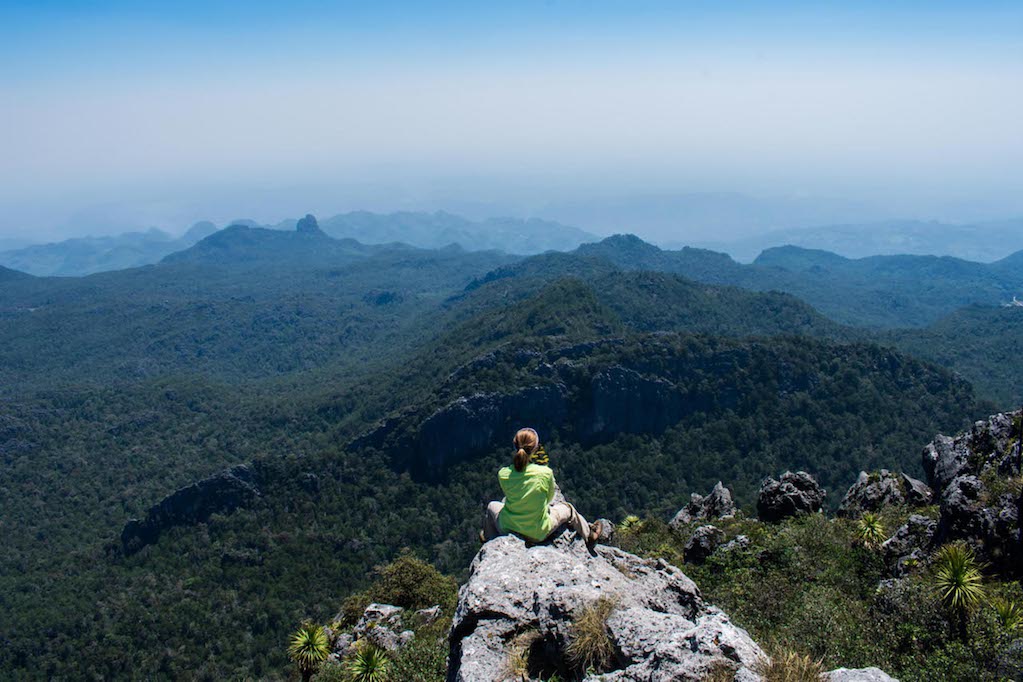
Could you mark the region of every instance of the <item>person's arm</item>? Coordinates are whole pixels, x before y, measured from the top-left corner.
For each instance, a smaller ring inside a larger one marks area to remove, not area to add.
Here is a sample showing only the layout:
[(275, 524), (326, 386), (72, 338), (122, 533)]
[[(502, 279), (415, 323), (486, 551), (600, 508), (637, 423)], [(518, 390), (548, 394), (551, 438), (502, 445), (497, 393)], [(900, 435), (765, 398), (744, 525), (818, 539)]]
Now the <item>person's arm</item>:
[(554, 497), (556, 486), (555, 478), (552, 471), (548, 481), (547, 498), (547, 504), (550, 505)]

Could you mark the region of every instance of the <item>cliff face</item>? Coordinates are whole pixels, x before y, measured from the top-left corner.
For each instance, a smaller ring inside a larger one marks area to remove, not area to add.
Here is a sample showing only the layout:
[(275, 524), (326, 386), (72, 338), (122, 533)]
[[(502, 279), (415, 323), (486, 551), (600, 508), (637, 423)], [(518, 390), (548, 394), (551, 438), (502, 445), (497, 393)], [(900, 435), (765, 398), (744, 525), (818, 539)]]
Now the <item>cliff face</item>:
[[(687, 416), (706, 409), (731, 409), (741, 401), (740, 374), (755, 365), (773, 362), (769, 351), (754, 347), (725, 347), (697, 355), (672, 347), (673, 335), (653, 336), (643, 344), (642, 353), (620, 354), (621, 340), (612, 339), (546, 350), (508, 350), (489, 353), (456, 370), (435, 395), (447, 402), (437, 407), (413, 407), (385, 421), (348, 445), (351, 450), (369, 447), (388, 452), (398, 467), (408, 469), (417, 477), (435, 481), (443, 477), (446, 467), (492, 450), (523, 424), (533, 425), (546, 436), (554, 435), (586, 445), (610, 441), (620, 434), (658, 435)], [(778, 362), (771, 370), (770, 380), (778, 394), (811, 388), (816, 378)], [(504, 391), (461, 393), (465, 389), (478, 385), (477, 378), (510, 370), (516, 375)], [(719, 378), (712, 384), (701, 380), (709, 374)]]
[(190, 525), (207, 521), (214, 513), (226, 513), (250, 503), (260, 496), (258, 474), (251, 466), (239, 465), (178, 490), (150, 508), (143, 520), (134, 519), (127, 522), (121, 533), (121, 547), (126, 554), (131, 554), (156, 541), (162, 532), (175, 526)]

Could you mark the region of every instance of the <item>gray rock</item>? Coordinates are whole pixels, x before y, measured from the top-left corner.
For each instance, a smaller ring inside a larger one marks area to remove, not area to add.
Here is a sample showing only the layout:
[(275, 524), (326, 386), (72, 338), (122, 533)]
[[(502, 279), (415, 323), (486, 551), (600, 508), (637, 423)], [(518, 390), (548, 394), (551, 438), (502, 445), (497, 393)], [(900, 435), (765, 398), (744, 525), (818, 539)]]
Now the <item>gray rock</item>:
[(616, 527), (612, 521), (606, 518), (597, 519), (601, 524), (601, 531), (597, 541), (604, 544), (608, 544), (614, 539)]
[(723, 545), (718, 549), (718, 552), (724, 553), (747, 548), (751, 545), (751, 541), (749, 537), (745, 535), (737, 535), (734, 539)]
[(897, 679), (893, 678), (881, 670), (875, 667), (853, 669), (841, 668), (825, 673), (824, 679), (828, 682), (899, 682)]
[(330, 656), (336, 660), (344, 659), (350, 651), (355, 641), (355, 637), (350, 633), (341, 633), (334, 638)]
[(764, 653), (745, 631), (731, 623), (725, 614), (704, 603), (695, 584), (678, 569), (661, 560), (644, 560), (617, 548), (598, 545), (592, 553), (570, 532), (565, 532), (550, 544), (528, 547), (519, 539), (508, 535), (485, 543), (472, 563), (468, 582), (461, 587), (450, 635), (449, 682), (513, 680), (509, 665), (515, 639), (525, 632), (536, 632), (536, 642), (530, 650), (530, 663), (551, 672), (560, 669), (566, 677), (564, 649), (570, 638), (573, 618), (603, 597), (616, 604), (608, 619), (608, 630), (619, 654), (615, 670), (586, 679), (615, 681), (700, 680), (715, 664), (730, 663), (748, 680), (758, 680), (752, 668)]
[(440, 605), (418, 610), (414, 613), (422, 624), (429, 624), (434, 622), (441, 616), (442, 610)]
[(372, 603), (365, 610), (359, 621), (353, 629), (353, 633), (357, 640), (365, 639), (379, 647), (392, 652), (397, 650), (411, 639), (412, 632), (404, 630), (402, 622), (403, 608), (391, 605)]
[(730, 518), (735, 515), (736, 508), (730, 492), (719, 481), (707, 497), (692, 492), (690, 502), (679, 511), (669, 523), (672, 528), (678, 530), (694, 521), (701, 520), (711, 520), (725, 518)]
[(886, 563), (896, 577), (901, 577), (911, 572), (912, 568), (925, 562), (934, 547), (934, 538), (937, 528), (937, 521), (920, 515), (911, 515), (906, 523), (880, 546)]
[(696, 529), (684, 547), (684, 557), (685, 563), (702, 564), (720, 545), (724, 539), (724, 532), (712, 525), (705, 525)]
[(924, 482), (902, 473), (901, 476), (907, 505), (911, 507), (920, 507), (930, 505), (934, 500), (934, 491)]
[(970, 430), (951, 437), (939, 435), (923, 450), (923, 465), (929, 481), (939, 500), (940, 514), (934, 541), (940, 543), (961, 539), (972, 545), (993, 570), (1007, 576), (1019, 576), (1023, 571), (1023, 540), (1021, 536), (1020, 517), (1023, 512), (1023, 492), (1013, 487), (1013, 480), (1021, 474), (1020, 415), (1019, 411), (993, 415), (989, 419), (976, 422)]
[(819, 512), (827, 494), (810, 474), (800, 471), (795, 473), (786, 472), (777, 480), (768, 477), (762, 484), (757, 503), (758, 515), (761, 520), (767, 522), (776, 522), (792, 516)]
[(883, 469), (873, 474), (861, 471), (857, 480), (850, 488), (843, 499), (838, 512), (840, 516), (855, 517), (864, 512), (875, 512), (889, 506), (909, 506), (918, 507), (930, 504), (934, 494), (926, 484), (905, 474), (896, 474)]

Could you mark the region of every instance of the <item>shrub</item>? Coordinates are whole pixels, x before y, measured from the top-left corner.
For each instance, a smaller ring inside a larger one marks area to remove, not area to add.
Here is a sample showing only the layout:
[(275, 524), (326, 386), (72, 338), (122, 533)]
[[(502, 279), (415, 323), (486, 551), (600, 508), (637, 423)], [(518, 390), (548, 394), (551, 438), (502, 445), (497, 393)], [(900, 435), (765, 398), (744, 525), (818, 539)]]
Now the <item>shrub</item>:
[(592, 669), (599, 672), (609, 668), (615, 657), (615, 646), (607, 627), (607, 619), (616, 606), (615, 600), (602, 597), (584, 608), (572, 623), (566, 654), (569, 660), (581, 670), (588, 671)]
[(393, 660), (390, 675), (391, 679), (402, 682), (444, 682), (446, 678), (448, 649), (447, 636), (450, 623), (445, 618), (417, 630), (415, 638), (401, 649)]
[(349, 682), (345, 668), (340, 662), (327, 659), (312, 678), (312, 682)]
[(378, 578), (368, 591), (369, 598), (376, 602), (391, 604), (413, 610), (431, 607), (440, 604), (449, 614), (457, 601), (457, 583), (454, 578), (441, 574), (432, 564), (425, 562), (411, 554), (405, 553), (378, 571)]
[(454, 578), (441, 574), (433, 565), (405, 552), (390, 563), (377, 569), (377, 578), (367, 590), (354, 593), (345, 599), (341, 608), (344, 623), (350, 625), (357, 622), (368, 605), (373, 602), (390, 604), (413, 610), (439, 605), (449, 614), (453, 610), (457, 597), (457, 583)]

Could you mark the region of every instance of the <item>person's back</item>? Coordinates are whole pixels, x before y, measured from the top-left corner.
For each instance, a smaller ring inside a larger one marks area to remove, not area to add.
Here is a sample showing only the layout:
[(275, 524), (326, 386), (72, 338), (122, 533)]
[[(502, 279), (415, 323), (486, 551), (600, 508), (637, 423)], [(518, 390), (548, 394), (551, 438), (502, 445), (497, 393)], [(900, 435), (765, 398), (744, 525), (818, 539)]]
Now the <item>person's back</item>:
[(569, 525), (591, 548), (601, 533), (602, 525), (599, 519), (591, 528), (584, 517), (578, 513), (574, 507), (566, 502), (551, 505), (556, 487), (553, 472), (549, 467), (531, 460), (538, 455), (546, 461), (546, 454), (541, 448), (537, 432), (531, 428), (523, 428), (516, 433), (513, 443), (516, 450), (511, 467), (503, 467), (498, 473), (499, 483), (505, 495), (505, 501), (493, 501), (488, 504), (480, 537), (481, 541), (485, 542), (500, 535), (513, 532), (537, 542), (542, 542), (563, 525)]
[(504, 467), (498, 473), (499, 482), (506, 499), (504, 506), (500, 513), (500, 527), (506, 532), (515, 532), (538, 541), (542, 540), (550, 534), (552, 527), (548, 506), (553, 498), (555, 487), (553, 473), (549, 467), (530, 463), (521, 472), (512, 467)]

